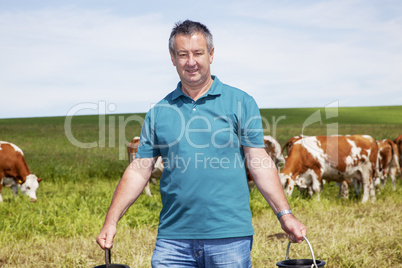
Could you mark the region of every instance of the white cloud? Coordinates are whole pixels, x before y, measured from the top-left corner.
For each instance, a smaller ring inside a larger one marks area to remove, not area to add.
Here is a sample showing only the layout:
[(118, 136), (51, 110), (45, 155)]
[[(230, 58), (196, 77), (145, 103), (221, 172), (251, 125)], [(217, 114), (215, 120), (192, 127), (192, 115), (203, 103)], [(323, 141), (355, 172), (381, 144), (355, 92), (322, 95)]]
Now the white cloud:
[[(73, 9), (44, 10), (0, 15), (2, 26), (1, 35), (5, 37), (2, 42), (0, 56), (3, 60), (0, 71), (4, 77), (0, 83), (1, 89), (7, 91), (9, 107), (3, 107), (8, 111), (21, 109), (15, 106), (24, 103), (25, 108), (43, 107), (47, 106), (52, 107), (55, 102), (72, 104), (82, 101), (97, 101), (103, 99), (107, 99), (114, 102), (127, 101), (127, 96), (135, 94), (133, 101), (157, 101), (156, 96), (152, 94), (143, 94), (151, 89), (158, 89), (158, 82), (153, 79), (155, 74), (161, 77), (166, 77), (171, 68), (167, 68), (169, 58), (167, 46), (167, 36), (169, 32), (169, 27), (160, 22), (159, 15), (155, 14), (139, 17), (120, 18), (104, 12)], [(138, 111), (145, 109), (141, 107)]]
[(114, 4), (107, 8), (80, 8), (76, 6), (40, 9), (16, 9), (0, 13), (1, 37), (0, 50), (1, 66), (0, 92), (7, 95), (7, 100), (0, 109), (0, 117), (59, 115), (65, 115), (71, 107), (79, 103), (104, 101), (116, 104), (118, 112), (145, 112), (155, 102), (175, 88), (178, 77), (168, 55), (167, 42), (173, 22), (184, 19), (182, 14), (191, 14), (190, 18), (202, 18), (214, 35), (216, 50), (212, 71), (224, 82), (245, 90), (255, 97), (261, 108), (278, 107), (311, 107), (324, 106), (331, 101), (338, 100), (341, 106), (398, 105), (402, 103), (401, 91), (402, 77), (402, 5), (397, 1), (386, 0), (380, 4), (376, 1), (273, 1), (249, 0), (218, 4), (211, 11), (207, 4), (177, 10), (158, 5), (152, 8), (153, 12), (134, 15), (117, 13)]
[[(320, 99), (324, 100), (331, 96), (340, 100), (340, 105), (399, 105), (402, 99), (396, 94), (400, 91), (402, 46), (401, 23), (402, 15), (398, 14), (393, 17), (384, 19), (381, 11), (367, 1), (315, 1), (310, 5), (295, 4), (290, 6), (288, 2), (277, 1), (273, 2), (250, 1), (250, 5), (235, 6), (236, 14), (245, 18), (228, 29), (221, 29), (221, 34), (226, 35), (220, 45), (225, 48), (223, 62), (232, 61), (232, 68), (235, 73), (234, 79), (245, 80), (240, 74), (246, 73), (255, 96), (261, 107), (267, 107), (275, 103), (278, 107), (289, 106), (320, 106)], [(272, 94), (277, 94), (277, 89), (287, 96), (272, 101)], [(388, 99), (378, 97), (382, 91), (396, 97)], [(361, 95), (372, 97), (363, 99)], [(246, 88), (248, 83), (242, 83)], [(286, 103), (280, 99), (287, 99)]]

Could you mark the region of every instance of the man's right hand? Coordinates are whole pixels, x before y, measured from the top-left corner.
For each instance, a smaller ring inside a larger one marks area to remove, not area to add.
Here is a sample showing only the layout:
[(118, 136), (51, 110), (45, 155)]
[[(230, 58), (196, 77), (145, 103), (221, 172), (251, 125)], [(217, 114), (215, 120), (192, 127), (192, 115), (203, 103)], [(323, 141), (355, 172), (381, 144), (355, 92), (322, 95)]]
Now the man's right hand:
[(113, 241), (114, 237), (116, 234), (116, 226), (110, 225), (104, 225), (101, 231), (98, 236), (97, 235), (96, 241), (101, 248), (104, 249), (106, 248), (111, 249), (113, 245)]
[(99, 234), (95, 240), (102, 249), (110, 249), (113, 245), (113, 240), (117, 232), (117, 225), (119, 220), (140, 195), (141, 194), (151, 175), (157, 156), (152, 158), (136, 158), (129, 164), (115, 190), (112, 201), (105, 219), (105, 222)]

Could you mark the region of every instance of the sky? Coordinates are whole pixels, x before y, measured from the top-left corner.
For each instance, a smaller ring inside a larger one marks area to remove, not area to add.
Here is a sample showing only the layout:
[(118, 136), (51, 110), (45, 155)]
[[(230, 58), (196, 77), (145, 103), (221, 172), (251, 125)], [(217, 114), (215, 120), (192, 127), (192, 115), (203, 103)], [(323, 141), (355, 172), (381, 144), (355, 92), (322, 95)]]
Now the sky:
[(143, 113), (177, 87), (179, 78), (170, 58), (167, 44), (170, 32), (176, 22), (188, 19), (202, 22), (210, 29), (214, 38), (215, 53), (212, 71), (222, 82), (241, 89), (254, 97), (260, 108), (325, 107), (334, 103), (340, 107), (402, 105), (402, 1), (398, 0), (291, 0), (156, 1), (102, 0), (47, 0), (0, 0), (0, 118), (10, 118), (98, 114)]

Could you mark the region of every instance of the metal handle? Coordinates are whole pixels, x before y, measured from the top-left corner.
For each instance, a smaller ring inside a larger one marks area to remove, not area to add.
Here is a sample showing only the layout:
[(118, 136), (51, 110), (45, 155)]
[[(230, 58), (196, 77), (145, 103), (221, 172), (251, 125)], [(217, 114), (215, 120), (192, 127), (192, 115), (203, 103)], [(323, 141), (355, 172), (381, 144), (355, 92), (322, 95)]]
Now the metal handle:
[[(318, 266), (317, 266), (313, 250), (310, 243), (309, 243), (308, 239), (304, 236), (303, 237), (305, 241), (306, 241), (308, 245), (312, 256), (313, 262), (312, 266), (310, 267), (314, 268), (312, 267), (318, 268)], [(289, 241), (287, 248), (286, 255), (285, 261), (286, 260), (290, 260), (289, 255), (289, 250), (291, 242)]]
[(106, 248), (105, 249), (105, 258), (106, 268), (109, 268), (111, 263), (111, 254), (110, 249)]

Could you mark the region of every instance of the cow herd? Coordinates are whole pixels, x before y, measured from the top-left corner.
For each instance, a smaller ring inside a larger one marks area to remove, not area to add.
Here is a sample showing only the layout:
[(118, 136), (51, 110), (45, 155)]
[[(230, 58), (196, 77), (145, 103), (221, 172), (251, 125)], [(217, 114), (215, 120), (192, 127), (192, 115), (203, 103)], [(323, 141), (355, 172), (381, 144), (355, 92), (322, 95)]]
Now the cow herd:
[[(394, 140), (386, 139), (377, 141), (368, 135), (344, 135), (322, 136), (306, 136), (300, 135), (290, 138), (282, 147), (276, 139), (270, 136), (264, 136), (265, 149), (276, 165), (282, 185), (286, 194), (290, 196), (295, 188), (308, 191), (310, 195), (319, 194), (323, 189), (325, 182), (334, 181), (339, 185), (339, 195), (348, 198), (349, 192), (349, 185), (353, 185), (356, 193), (360, 195), (361, 187), (363, 191), (362, 203), (366, 202), (370, 197), (373, 202), (375, 198), (375, 189), (385, 185), (387, 178), (391, 178), (393, 189), (396, 190), (396, 178), (401, 172), (402, 160), (399, 156), (402, 152), (402, 134)], [(140, 139), (136, 136), (130, 143), (127, 148), (130, 162), (134, 159)], [(163, 162), (160, 156), (155, 164), (151, 177), (154, 183), (156, 178), (160, 177), (163, 171)], [(250, 188), (254, 186), (252, 176), (246, 167), (247, 176)], [(149, 183), (145, 189), (146, 194), (150, 196)]]
[[(302, 190), (307, 190), (310, 195), (319, 194), (323, 189), (325, 182), (333, 181), (339, 184), (339, 195), (347, 198), (349, 193), (349, 186), (352, 185), (358, 195), (363, 190), (362, 203), (366, 202), (370, 198), (375, 201), (375, 190), (384, 187), (387, 178), (391, 178), (393, 190), (396, 190), (396, 178), (401, 175), (402, 157), (402, 134), (394, 140), (387, 139), (375, 141), (371, 136), (365, 135), (299, 136), (291, 137), (282, 147), (277, 140), (270, 136), (264, 136), (265, 149), (276, 165), (282, 185), (286, 194), (290, 196), (295, 188)], [(17, 146), (8, 142), (0, 141), (0, 202), (4, 201), (1, 195), (3, 186), (10, 187), (15, 196), (19, 190), (30, 197), (31, 201), (36, 201), (36, 191), (39, 186), (40, 179), (30, 172), (25, 160), (23, 151)], [(161, 177), (164, 167), (162, 157), (158, 156), (150, 180), (156, 183), (155, 179)], [(130, 163), (134, 158), (140, 141), (139, 137), (135, 137), (127, 146), (127, 150)], [(246, 168), (249, 185), (252, 185), (253, 180), (251, 175)], [(147, 195), (151, 196), (149, 182), (144, 189)]]
[(396, 188), (396, 178), (401, 172), (401, 158), (399, 157), (402, 152), (402, 134), (394, 140), (386, 139), (377, 141), (368, 135), (343, 135), (321, 136), (306, 136), (300, 135), (291, 138), (286, 142), (282, 148), (282, 153), (286, 152), (287, 154), (283, 168), (278, 173), (286, 194), (290, 196), (296, 186), (300, 190), (307, 190), (311, 196), (315, 193), (319, 194), (322, 190), (326, 181), (334, 181), (340, 186), (339, 195), (348, 198), (350, 183), (354, 186), (356, 193), (360, 195), (360, 189), (363, 188), (363, 192), (362, 203), (366, 202), (370, 197), (373, 202), (375, 199), (375, 189), (381, 185), (384, 187), (386, 179), (391, 178), (394, 191)]

